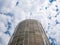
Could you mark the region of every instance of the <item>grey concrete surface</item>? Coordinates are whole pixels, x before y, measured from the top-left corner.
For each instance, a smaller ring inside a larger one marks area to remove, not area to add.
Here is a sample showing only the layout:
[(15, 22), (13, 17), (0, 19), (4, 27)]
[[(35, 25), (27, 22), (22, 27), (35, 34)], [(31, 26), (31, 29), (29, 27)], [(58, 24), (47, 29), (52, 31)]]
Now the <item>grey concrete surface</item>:
[(50, 45), (50, 43), (43, 28), (40, 22), (37, 21), (32, 19), (28, 19), (26, 20), (25, 20), (18, 24), (18, 25), (15, 30), (15, 31), (10, 40), (8, 44), (9, 45)]

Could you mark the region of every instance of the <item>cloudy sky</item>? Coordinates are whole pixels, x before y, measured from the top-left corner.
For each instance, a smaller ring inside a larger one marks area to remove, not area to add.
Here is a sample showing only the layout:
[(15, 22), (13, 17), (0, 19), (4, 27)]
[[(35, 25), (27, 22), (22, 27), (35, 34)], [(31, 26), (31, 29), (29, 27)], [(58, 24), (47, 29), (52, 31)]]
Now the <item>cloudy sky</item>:
[(28, 19), (34, 19), (39, 21), (39, 23), (40, 21), (48, 37), (51, 44), (52, 45), (60, 45), (60, 0), (0, 0), (0, 45), (7, 45), (15, 29), (15, 28), (18, 24), (19, 23), (23, 20)]

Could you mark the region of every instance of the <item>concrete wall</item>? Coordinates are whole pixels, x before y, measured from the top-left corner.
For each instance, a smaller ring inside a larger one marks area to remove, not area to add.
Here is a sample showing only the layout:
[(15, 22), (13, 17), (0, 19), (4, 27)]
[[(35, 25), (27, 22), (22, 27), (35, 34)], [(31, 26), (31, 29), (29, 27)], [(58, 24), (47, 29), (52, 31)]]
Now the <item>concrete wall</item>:
[(41, 24), (41, 23), (38, 22), (38, 21), (30, 19), (26, 19), (28, 20), (25, 20), (18, 24), (18, 26), (17, 26), (13, 35), (10, 40), (9, 44), (7, 45), (50, 45), (49, 41), (45, 33)]

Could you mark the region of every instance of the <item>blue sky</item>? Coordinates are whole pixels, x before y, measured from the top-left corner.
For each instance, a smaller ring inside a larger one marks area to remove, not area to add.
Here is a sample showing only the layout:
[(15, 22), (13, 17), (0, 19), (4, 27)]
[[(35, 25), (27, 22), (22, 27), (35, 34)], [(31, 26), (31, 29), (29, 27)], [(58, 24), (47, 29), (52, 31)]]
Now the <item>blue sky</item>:
[(0, 45), (7, 45), (15, 29), (18, 24), (19, 23), (23, 20), (28, 19), (34, 19), (39, 21), (39, 23), (40, 21), (48, 37), (51, 44), (52, 45), (60, 45), (60, 0), (0, 0)]

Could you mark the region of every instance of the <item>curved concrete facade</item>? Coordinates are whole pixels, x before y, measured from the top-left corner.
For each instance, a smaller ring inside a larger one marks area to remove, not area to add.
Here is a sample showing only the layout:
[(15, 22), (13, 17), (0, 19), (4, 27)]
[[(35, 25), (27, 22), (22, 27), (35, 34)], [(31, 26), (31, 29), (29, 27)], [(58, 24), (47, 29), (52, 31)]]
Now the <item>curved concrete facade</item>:
[(47, 37), (41, 24), (41, 23), (35, 20), (31, 19), (26, 19), (28, 20), (25, 20), (18, 24), (18, 25), (15, 30), (15, 31), (8, 44), (9, 45), (50, 45), (50, 43)]

